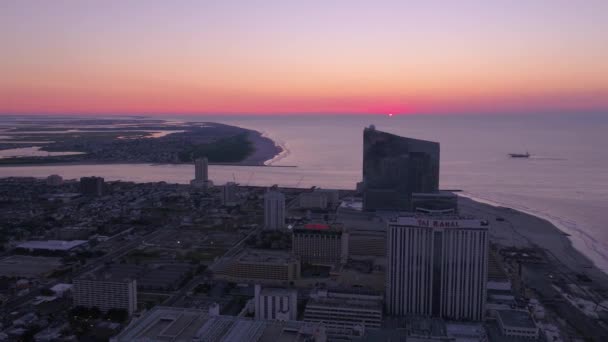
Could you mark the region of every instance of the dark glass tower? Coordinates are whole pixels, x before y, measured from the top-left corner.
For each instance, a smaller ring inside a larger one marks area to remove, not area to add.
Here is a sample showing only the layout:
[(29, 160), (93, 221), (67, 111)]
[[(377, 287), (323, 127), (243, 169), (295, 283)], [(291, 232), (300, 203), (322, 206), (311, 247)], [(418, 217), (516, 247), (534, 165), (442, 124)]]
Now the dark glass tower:
[(411, 199), (412, 193), (431, 193), (438, 192), (440, 148), (439, 143), (402, 137), (377, 130), (372, 126), (364, 129), (363, 164), (363, 206), (365, 210), (411, 210)]

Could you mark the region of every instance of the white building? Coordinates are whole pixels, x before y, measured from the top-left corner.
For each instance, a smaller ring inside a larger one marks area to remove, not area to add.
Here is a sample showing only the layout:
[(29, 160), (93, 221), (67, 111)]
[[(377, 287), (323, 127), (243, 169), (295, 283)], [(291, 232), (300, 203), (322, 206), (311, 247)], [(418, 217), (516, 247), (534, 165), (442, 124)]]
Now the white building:
[(383, 317), (382, 300), (383, 297), (379, 294), (361, 291), (359, 292), (353, 292), (323, 289), (311, 292), (310, 297), (304, 312), (304, 321), (311, 322), (321, 323), (325, 325), (330, 332), (354, 330), (359, 326), (366, 328), (377, 328), (381, 327)]
[(268, 190), (264, 196), (264, 230), (279, 230), (284, 228), (285, 224), (285, 196), (280, 192), (276, 190)]
[(288, 321), (297, 319), (297, 289), (271, 288), (263, 288), (260, 284), (255, 284), (255, 320), (273, 320)]
[(197, 158), (195, 161), (195, 180), (203, 181), (207, 181), (208, 179), (208, 160), (205, 156), (205, 158)]
[(137, 308), (137, 287), (135, 279), (113, 277), (112, 274), (101, 271), (95, 271), (73, 280), (73, 300), (74, 306), (93, 307), (99, 308), (102, 312), (106, 312), (111, 309), (124, 309), (130, 316)]
[(411, 217), (399, 217), (388, 222), (386, 286), (386, 306), (389, 314), (398, 316), (415, 315), (439, 317), (452, 320), (483, 320), (486, 296), (488, 257), (488, 230), (481, 220), (469, 219), (458, 217), (413, 216)]

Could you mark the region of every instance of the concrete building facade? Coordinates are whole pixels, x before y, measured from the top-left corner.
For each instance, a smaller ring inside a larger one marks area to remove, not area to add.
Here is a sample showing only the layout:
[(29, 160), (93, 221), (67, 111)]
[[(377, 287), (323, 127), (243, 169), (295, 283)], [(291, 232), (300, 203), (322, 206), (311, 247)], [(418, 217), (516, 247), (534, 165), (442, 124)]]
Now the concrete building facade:
[(324, 225), (306, 225), (302, 227), (298, 227), (293, 230), (292, 245), (293, 254), (299, 256), (302, 262), (314, 264), (332, 264), (345, 263), (348, 257), (348, 234), (343, 232), (341, 228)]
[(365, 328), (377, 328), (381, 327), (383, 318), (382, 297), (380, 294), (362, 291), (358, 292), (352, 292), (337, 290), (318, 289), (310, 293), (310, 298), (304, 310), (304, 321), (309, 322), (322, 323), (327, 327), (329, 331), (335, 331), (354, 330), (357, 326), (361, 326)]
[(137, 308), (137, 285), (136, 280), (127, 278), (123, 279), (113, 278), (111, 274), (106, 274), (102, 272), (97, 274), (93, 272), (73, 280), (73, 302), (74, 306), (93, 307), (97, 307), (103, 312), (113, 309), (121, 309), (126, 311), (130, 316)]
[(282, 321), (297, 320), (297, 289), (275, 288), (269, 288), (263, 287), (259, 284), (255, 284), (255, 320), (278, 320)]
[(245, 250), (236, 256), (227, 259), (220, 263), (216, 271), (216, 275), (235, 282), (250, 282), (268, 284), (287, 284), (300, 278), (301, 267), (299, 259), (288, 253), (276, 251), (260, 250)]
[(285, 225), (285, 197), (282, 193), (275, 189), (271, 189), (265, 193), (264, 198), (264, 230), (279, 230), (284, 229)]
[(92, 197), (99, 196), (103, 196), (104, 192), (105, 182), (104, 178), (100, 177), (80, 177), (80, 190), (83, 195)]
[(223, 205), (234, 205), (236, 204), (238, 200), (237, 196), (238, 190), (238, 186), (236, 183), (232, 182), (227, 182), (221, 189), (221, 201)]
[(388, 222), (386, 288), (386, 309), (389, 314), (397, 316), (415, 315), (436, 317), (454, 320), (469, 320), (478, 321), (483, 319), (486, 296), (488, 257), (488, 230), (483, 221), (458, 217), (413, 216), (397, 218)]
[(540, 334), (540, 330), (531, 317), (529, 312), (524, 310), (496, 310), (496, 316), (502, 336), (531, 339), (535, 340), (539, 338)]

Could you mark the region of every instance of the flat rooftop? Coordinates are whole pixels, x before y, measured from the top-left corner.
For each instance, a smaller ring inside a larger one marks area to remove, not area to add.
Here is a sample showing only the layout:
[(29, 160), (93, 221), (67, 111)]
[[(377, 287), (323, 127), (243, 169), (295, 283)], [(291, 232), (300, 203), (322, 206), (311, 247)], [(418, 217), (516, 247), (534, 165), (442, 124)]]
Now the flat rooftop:
[(16, 246), (18, 248), (28, 249), (35, 250), (47, 250), (64, 251), (68, 251), (75, 248), (84, 245), (89, 241), (83, 240), (74, 240), (70, 241), (58, 240), (33, 240), (24, 242)]
[(245, 263), (261, 263), (268, 264), (266, 263), (282, 264), (294, 262), (299, 261), (296, 257), (288, 252), (281, 251), (259, 250), (246, 249), (237, 256), (236, 259), (238, 262)]
[(487, 229), (487, 224), (484, 224), (484, 220), (468, 217), (456, 215), (443, 215), (439, 216), (431, 215), (413, 215), (411, 216), (399, 216), (392, 219), (388, 220), (389, 225), (416, 227), (441, 228), (465, 228)]
[(317, 324), (294, 321), (279, 322), (275, 321), (258, 321), (234, 316), (210, 315), (205, 310), (156, 306), (142, 317), (130, 325), (122, 332), (110, 340), (114, 342), (132, 341), (151, 342), (179, 341), (239, 341), (278, 342), (293, 342), (316, 341), (310, 338), (321, 328)]
[(346, 298), (329, 297), (327, 298), (318, 298), (316, 299), (310, 298), (305, 308), (312, 308), (316, 306), (339, 308), (364, 309), (365, 310), (374, 310), (378, 311), (382, 314), (382, 304), (381, 300), (352, 299)]
[(297, 289), (291, 288), (283, 288), (267, 287), (263, 287), (260, 292), (261, 295), (266, 296), (274, 296), (272, 295), (281, 296), (286, 296), (290, 295), (295, 292), (297, 296)]
[(502, 321), (505, 325), (513, 327), (532, 328), (536, 328), (536, 325), (527, 311), (519, 310), (496, 310), (497, 313)]

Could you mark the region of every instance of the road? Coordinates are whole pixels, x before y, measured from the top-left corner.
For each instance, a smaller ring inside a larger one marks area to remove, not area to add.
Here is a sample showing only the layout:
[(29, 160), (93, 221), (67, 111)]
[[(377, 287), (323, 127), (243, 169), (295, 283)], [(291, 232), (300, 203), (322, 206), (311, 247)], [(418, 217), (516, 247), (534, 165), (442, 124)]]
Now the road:
[[(164, 233), (168, 233), (168, 229), (159, 229), (144, 235), (136, 238), (118, 249), (96, 259), (86, 264), (82, 267), (70, 273), (50, 282), (45, 284), (44, 288), (49, 288), (60, 283), (68, 282), (72, 279), (84, 274), (110, 261), (114, 260), (123, 256), (133, 249), (141, 244), (144, 240), (156, 238)], [(40, 295), (40, 289), (36, 289), (23, 296), (15, 298), (5, 303), (1, 309), (3, 313), (10, 313), (20, 306), (34, 299)]]
[[(193, 290), (198, 284), (204, 280), (205, 275), (197, 275), (192, 279), (178, 291), (171, 295), (168, 299), (163, 302), (163, 305), (167, 306), (171, 306), (187, 295), (187, 293)], [(247, 239), (252, 236), (258, 233), (261, 230), (259, 229), (255, 229), (240, 240), (220, 257), (216, 259), (213, 263), (208, 266), (207, 270), (213, 271), (214, 267), (217, 266), (218, 262), (222, 259), (227, 257), (231, 257), (235, 255), (242, 250), (242, 246)]]

